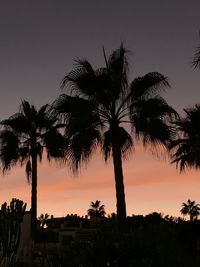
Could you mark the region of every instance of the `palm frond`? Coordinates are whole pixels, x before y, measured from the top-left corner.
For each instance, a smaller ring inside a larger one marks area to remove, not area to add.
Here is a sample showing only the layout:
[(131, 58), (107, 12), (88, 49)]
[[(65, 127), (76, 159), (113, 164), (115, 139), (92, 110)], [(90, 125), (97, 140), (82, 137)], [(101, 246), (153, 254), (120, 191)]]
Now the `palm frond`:
[(28, 145), (27, 146), (26, 142), (22, 144), (20, 143), (18, 147), (19, 155), (19, 160), (21, 165), (23, 165), (28, 158), (29, 160), (30, 154), (30, 149)]
[(129, 68), (128, 63), (127, 57), (126, 56), (128, 52), (129, 51), (125, 49), (122, 42), (122, 45), (121, 43), (120, 48), (114, 51), (113, 51), (108, 60), (108, 69), (111, 73), (111, 75), (115, 77), (113, 77), (114, 81), (116, 78), (117, 80), (127, 84), (127, 73)]
[[(63, 88), (67, 85), (70, 87), (72, 92), (74, 92), (74, 94), (80, 94), (86, 97), (90, 97), (90, 96), (94, 95), (95, 90), (96, 80), (95, 72), (87, 66), (90, 64), (90, 63), (85, 61), (85, 65), (82, 65), (69, 73), (69, 74), (65, 76), (61, 84), (61, 88)], [(84, 62), (79, 62), (82, 63)]]
[(174, 135), (175, 135), (173, 128), (166, 124), (162, 119), (158, 118), (142, 118), (135, 116), (133, 116), (134, 127), (136, 135), (136, 136), (139, 140), (141, 138), (144, 146), (151, 145), (155, 146), (160, 144), (163, 145), (168, 148), (170, 141), (174, 139)]
[(20, 134), (21, 132), (26, 133), (28, 133), (30, 129), (30, 123), (29, 119), (27, 119), (24, 115), (20, 113), (16, 113), (8, 118), (8, 119), (1, 121), (1, 123), (4, 127), (5, 128), (11, 131), (13, 130), (16, 134)]
[(175, 144), (173, 148), (172, 146), (171, 153), (171, 157), (172, 159), (171, 163), (175, 163), (178, 169), (179, 167), (181, 173), (183, 171), (187, 168), (192, 168), (199, 169), (200, 167), (200, 150), (197, 146), (196, 144), (189, 144), (191, 143), (187, 141), (189, 140), (183, 140), (185, 141), (180, 141), (179, 144)]
[(200, 66), (200, 45), (198, 48), (197, 46), (196, 53), (194, 55), (192, 63), (192, 66), (195, 68), (199, 68)]
[(19, 153), (18, 149), (19, 145), (19, 140), (17, 136), (12, 132), (7, 130), (2, 130), (0, 133), (0, 155), (3, 172), (5, 172), (11, 168), (12, 166), (16, 165), (19, 158)]
[(92, 66), (88, 60), (84, 59), (79, 59), (79, 58), (75, 61), (76, 63), (76, 67), (82, 69), (80, 68), (85, 69), (86, 72), (94, 75), (95, 72)]
[[(64, 77), (61, 83), (61, 89), (63, 89), (69, 84), (70, 86), (71, 84), (73, 89), (73, 84), (73, 83), (77, 83), (75, 82), (82, 84), (82, 79), (83, 81), (85, 76), (86, 78), (87, 76), (89, 77), (85, 79), (87, 80), (90, 77), (94, 77), (94, 71), (90, 63), (86, 60), (77, 59), (75, 62), (76, 62), (76, 69), (72, 71), (67, 75)], [(84, 81), (83, 83), (84, 85)], [(87, 83), (86, 81), (85, 82)]]
[(154, 145), (161, 144), (168, 147), (172, 141), (175, 137), (175, 132), (173, 127), (168, 123), (173, 119), (178, 117), (177, 112), (170, 106), (166, 102), (162, 97), (156, 96), (157, 97), (146, 99), (148, 100), (140, 99), (130, 106), (130, 119), (132, 123), (132, 127), (135, 132), (138, 139), (142, 138), (144, 146), (148, 144)]
[(89, 128), (82, 131), (81, 131), (76, 134), (70, 139), (66, 155), (67, 156), (67, 160), (73, 172), (73, 173), (77, 173), (78, 169), (81, 168), (82, 164), (87, 164), (94, 151), (97, 147), (100, 142), (101, 144), (101, 136), (99, 131), (95, 129), (91, 128)]
[(131, 82), (130, 87), (132, 100), (134, 103), (135, 99), (141, 98), (145, 99), (149, 97), (150, 96), (152, 97), (154, 93), (155, 95), (157, 94), (166, 87), (168, 87), (170, 86), (167, 78), (161, 74), (157, 72), (151, 72), (141, 77), (136, 78)]
[(47, 151), (47, 156), (48, 160), (51, 160), (51, 158), (61, 159), (64, 158), (65, 154), (65, 150), (67, 149), (67, 139), (60, 133), (59, 132), (57, 128), (50, 128), (49, 131), (47, 131), (43, 137), (43, 141)]
[(30, 103), (28, 101), (24, 100), (23, 99), (19, 109), (21, 114), (22, 114), (31, 121), (35, 119), (34, 118), (37, 112), (34, 106), (32, 105), (30, 105)]
[(167, 103), (163, 98), (159, 96), (155, 96), (154, 98), (150, 98), (147, 100), (140, 100), (136, 101), (130, 105), (130, 115), (131, 117), (135, 115), (136, 115), (141, 118), (162, 118), (168, 120), (172, 120), (176, 118), (178, 118), (178, 113), (170, 106)]
[(129, 51), (124, 48), (123, 44), (121, 44), (120, 48), (114, 51), (110, 56), (107, 64), (108, 74), (112, 82), (112, 84), (111, 91), (113, 96), (113, 100), (115, 100), (126, 94), (128, 90), (128, 72), (129, 68), (127, 56), (126, 56), (128, 52)]
[(52, 108), (54, 112), (57, 116), (64, 116), (65, 118), (65, 122), (69, 120), (67, 119), (72, 116), (73, 117), (79, 116), (85, 111), (84, 113), (91, 113), (93, 108), (93, 104), (92, 102), (77, 96), (70, 96), (65, 94), (61, 94), (54, 102), (53, 101)]
[(175, 163), (177, 167), (179, 167), (181, 172), (182, 171), (186, 169), (184, 168), (196, 168), (196, 169), (200, 168), (200, 127), (199, 123), (200, 119), (200, 107), (199, 105), (195, 105), (195, 107), (189, 109), (185, 109), (186, 117), (184, 118), (180, 118), (179, 120), (175, 121), (175, 126), (176, 124), (180, 136), (177, 135), (177, 138), (171, 143), (170, 147), (171, 153), (172, 163)]
[(66, 95), (61, 95), (53, 104), (53, 108), (56, 115), (60, 117), (66, 127), (65, 129), (66, 135), (70, 137), (71, 136), (77, 132), (82, 131), (87, 128), (93, 126), (91, 127), (96, 128), (101, 127), (101, 121), (99, 115), (95, 110), (95, 104), (91, 101), (79, 97), (75, 97)]
[(35, 121), (36, 128), (40, 129), (38, 130), (41, 131), (45, 131), (52, 127), (57, 122), (57, 118), (50, 112), (50, 106), (47, 104), (40, 108), (36, 114), (34, 121)]

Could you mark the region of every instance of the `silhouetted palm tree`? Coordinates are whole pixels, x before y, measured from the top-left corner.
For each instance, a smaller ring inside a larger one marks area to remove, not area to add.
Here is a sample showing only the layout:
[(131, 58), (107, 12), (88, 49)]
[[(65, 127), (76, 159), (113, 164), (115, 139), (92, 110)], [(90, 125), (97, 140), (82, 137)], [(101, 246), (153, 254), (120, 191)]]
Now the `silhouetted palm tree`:
[(181, 214), (185, 215), (189, 215), (190, 216), (190, 220), (192, 221), (196, 219), (197, 219), (200, 214), (200, 208), (199, 204), (196, 204), (195, 201), (190, 201), (192, 200), (188, 199), (187, 203), (182, 203), (182, 209), (180, 210)]
[(113, 159), (117, 203), (117, 216), (120, 221), (126, 219), (126, 209), (124, 188), (122, 162), (130, 152), (134, 144), (131, 136), (124, 125), (128, 123), (131, 127), (133, 136), (137, 138), (142, 137), (144, 146), (150, 143), (154, 145), (161, 144), (166, 145), (171, 136), (172, 132), (167, 123), (176, 113), (159, 94), (162, 88), (169, 86), (167, 78), (155, 71), (134, 79), (129, 85), (128, 80), (128, 69), (127, 52), (122, 44), (121, 47), (112, 53), (108, 59), (107, 59), (104, 51), (105, 67), (94, 70), (90, 63), (86, 60), (78, 60), (76, 69), (68, 74), (62, 81), (62, 88), (66, 86), (71, 87), (71, 93), (67, 95), (63, 93), (53, 104), (54, 108), (66, 124), (66, 134), (70, 139), (68, 149), (68, 163), (71, 159), (73, 171), (75, 171), (80, 167), (83, 162), (87, 163), (97, 146), (101, 145), (106, 162), (110, 155)]
[(36, 228), (37, 208), (37, 164), (38, 158), (41, 162), (44, 147), (46, 148), (48, 161), (52, 158), (50, 157), (59, 158), (63, 157), (63, 148), (65, 144), (63, 136), (59, 133), (55, 117), (50, 116), (48, 109), (49, 109), (48, 105), (44, 105), (37, 111), (35, 107), (31, 105), (26, 101), (22, 101), (19, 112), (10, 117), (6, 120), (2, 121), (3, 129), (0, 133), (0, 158), (3, 170), (4, 173), (18, 163), (22, 165), (26, 164), (26, 173), (28, 181), (30, 181), (32, 185), (31, 202), (31, 221), (32, 237), (33, 239)]
[(41, 214), (38, 218), (38, 219), (40, 222), (40, 227), (44, 229), (45, 226), (48, 219), (49, 219), (50, 215), (47, 213), (43, 214)]
[(173, 141), (170, 146), (171, 149), (172, 163), (176, 163), (178, 165), (176, 166), (180, 168), (180, 171), (183, 171), (186, 167), (189, 168), (196, 168), (196, 169), (200, 168), (200, 112), (200, 105), (195, 105), (195, 107), (188, 109), (184, 109), (184, 110), (186, 114), (185, 118), (181, 118), (175, 122), (175, 123), (177, 127), (177, 134), (178, 132), (177, 140)]
[(95, 202), (91, 202), (90, 207), (90, 209), (88, 209), (88, 215), (91, 217), (104, 217), (106, 213), (105, 210), (105, 205), (101, 205), (101, 201), (97, 200)]

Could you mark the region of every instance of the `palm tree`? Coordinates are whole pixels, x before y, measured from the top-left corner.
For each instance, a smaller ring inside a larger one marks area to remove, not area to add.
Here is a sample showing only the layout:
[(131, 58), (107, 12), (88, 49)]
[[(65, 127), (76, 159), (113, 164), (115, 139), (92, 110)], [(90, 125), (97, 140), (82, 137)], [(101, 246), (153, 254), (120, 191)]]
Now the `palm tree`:
[(38, 219), (40, 222), (40, 226), (43, 230), (45, 228), (47, 220), (49, 219), (50, 215), (47, 213), (43, 214), (41, 214), (38, 218)]
[(188, 199), (187, 203), (182, 203), (182, 209), (180, 210), (181, 214), (185, 215), (189, 215), (190, 216), (190, 220), (192, 221), (196, 219), (197, 219), (200, 214), (200, 208), (199, 204), (196, 204), (195, 201), (190, 201), (192, 200)]
[(131, 125), (132, 135), (137, 138), (142, 138), (144, 145), (151, 144), (155, 145), (160, 144), (166, 145), (172, 134), (172, 130), (167, 123), (176, 113), (159, 94), (160, 90), (164, 87), (169, 86), (168, 79), (161, 74), (156, 72), (152, 72), (135, 79), (129, 84), (128, 81), (128, 62), (126, 49), (121, 45), (119, 49), (115, 50), (107, 60), (104, 50), (105, 67), (95, 70), (87, 60), (78, 60), (77, 64), (77, 68), (64, 77), (61, 87), (63, 88), (67, 86), (72, 90), (67, 94), (62, 94), (53, 104), (54, 109), (66, 125), (65, 133), (69, 139), (68, 150), (68, 160), (71, 164), (73, 171), (76, 172), (83, 163), (87, 163), (97, 146), (100, 145), (106, 162), (111, 155), (113, 160), (117, 203), (117, 219), (123, 221), (126, 217), (126, 209), (123, 176), (122, 160), (126, 158), (134, 144), (131, 134), (129, 133), (125, 124)]
[(90, 209), (88, 209), (88, 215), (91, 217), (104, 217), (106, 213), (105, 210), (105, 205), (101, 205), (101, 201), (97, 200), (95, 202), (91, 202), (90, 205)]
[(26, 164), (26, 173), (28, 181), (32, 183), (31, 204), (31, 221), (32, 239), (36, 231), (37, 213), (37, 160), (42, 160), (43, 150), (44, 146), (46, 148), (48, 161), (53, 157), (58, 159), (63, 157), (63, 148), (65, 144), (64, 137), (60, 134), (56, 125), (57, 120), (53, 117), (49, 115), (49, 109), (48, 105), (44, 105), (37, 111), (35, 107), (26, 101), (22, 101), (19, 112), (10, 117), (6, 120), (2, 121), (3, 128), (0, 133), (0, 158), (3, 170), (3, 173), (10, 169), (18, 163), (22, 165)]
[(200, 167), (200, 123), (199, 125), (200, 117), (200, 105), (195, 105), (195, 107), (187, 109), (184, 109), (186, 116), (183, 118), (178, 119), (175, 123), (177, 128), (177, 136), (176, 140), (172, 141), (171, 145), (170, 146), (171, 151), (172, 163), (175, 163), (179, 168), (181, 172), (185, 170), (185, 168), (192, 168), (199, 169)]

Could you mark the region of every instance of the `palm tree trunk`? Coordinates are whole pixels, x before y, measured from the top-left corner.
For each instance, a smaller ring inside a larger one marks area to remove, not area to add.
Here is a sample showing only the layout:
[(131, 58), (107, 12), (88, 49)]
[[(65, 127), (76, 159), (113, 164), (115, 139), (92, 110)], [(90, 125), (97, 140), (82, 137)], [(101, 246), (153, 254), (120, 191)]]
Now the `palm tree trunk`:
[(36, 145), (35, 142), (32, 146), (32, 184), (31, 201), (31, 234), (33, 241), (35, 238), (37, 222), (37, 156)]
[(112, 145), (113, 161), (114, 168), (115, 182), (116, 192), (117, 210), (117, 218), (119, 222), (121, 222), (125, 221), (126, 217), (126, 209), (125, 196), (123, 178), (123, 173), (122, 164), (121, 151), (120, 147), (118, 144), (114, 144)]

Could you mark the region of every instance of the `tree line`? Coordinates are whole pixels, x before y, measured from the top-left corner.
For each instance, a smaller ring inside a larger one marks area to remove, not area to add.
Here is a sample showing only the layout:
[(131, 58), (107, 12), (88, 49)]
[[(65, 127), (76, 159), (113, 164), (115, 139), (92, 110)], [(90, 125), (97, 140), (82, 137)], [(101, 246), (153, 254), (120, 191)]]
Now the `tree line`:
[[(51, 105), (47, 104), (38, 109), (25, 100), (22, 101), (18, 112), (6, 119), (1, 121), (0, 142), (0, 160), (3, 173), (18, 164), (25, 166), (27, 178), (32, 187), (31, 198), (31, 219), (32, 239), (36, 232), (37, 205), (37, 163), (42, 160), (43, 153), (46, 149), (48, 161), (52, 159), (63, 161), (71, 169), (73, 173), (77, 173), (83, 164), (87, 164), (97, 147), (101, 148), (105, 161), (111, 158), (113, 162), (116, 196), (117, 218), (120, 224), (126, 219), (126, 207), (124, 187), (123, 161), (132, 150), (137, 140), (141, 140), (145, 147), (150, 145), (158, 149), (163, 146), (170, 154), (173, 162), (183, 171), (185, 167), (194, 168), (200, 168), (200, 128), (199, 124), (200, 116), (200, 105), (185, 110), (185, 117), (181, 118), (174, 108), (169, 105), (161, 95), (162, 91), (167, 89), (170, 85), (167, 78), (163, 74), (156, 72), (150, 72), (143, 76), (137, 77), (130, 82), (128, 78), (129, 63), (128, 58), (128, 52), (122, 44), (119, 48), (107, 56), (103, 48), (103, 54), (105, 65), (95, 70), (88, 60), (77, 60), (75, 69), (66, 75), (62, 81), (61, 88), (66, 89), (66, 93), (59, 96)], [(194, 58), (193, 63), (195, 67), (200, 67), (200, 48)]]

